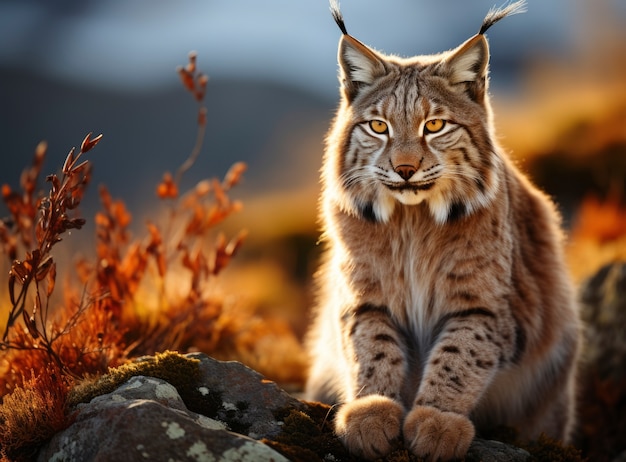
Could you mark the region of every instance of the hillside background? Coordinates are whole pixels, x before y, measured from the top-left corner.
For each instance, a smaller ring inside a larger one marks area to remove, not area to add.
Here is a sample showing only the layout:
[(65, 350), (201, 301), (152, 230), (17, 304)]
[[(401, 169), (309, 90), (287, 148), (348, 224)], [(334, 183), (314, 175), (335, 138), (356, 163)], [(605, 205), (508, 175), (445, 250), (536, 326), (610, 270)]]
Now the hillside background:
[[(247, 228), (250, 234), (240, 258), (225, 274), (224, 289), (257, 306), (259, 311), (282, 315), (300, 336), (305, 329), (311, 293), (309, 284), (318, 254), (316, 216), (319, 171), (325, 133), (337, 102), (336, 47), (339, 34), (324, 0), (210, 1), (167, 2), (163, 1), (29, 0), (1, 0), (0, 9), (0, 184), (17, 185), (21, 170), (29, 163), (36, 145), (42, 138), (49, 142), (49, 154), (44, 172), (54, 171), (63, 161), (69, 148), (90, 131), (106, 134), (92, 158), (94, 169), (92, 192), (82, 203), (83, 216), (89, 219), (98, 207), (97, 184), (106, 184), (114, 197), (124, 198), (139, 229), (158, 204), (153, 190), (165, 170), (173, 171), (185, 160), (194, 142), (196, 107), (182, 91), (175, 70), (190, 50), (198, 50), (199, 66), (210, 78), (207, 95), (208, 129), (204, 150), (193, 169), (182, 179), (187, 188), (206, 176), (221, 176), (237, 160), (250, 165), (243, 184), (232, 194), (244, 202), (245, 209), (227, 223), (233, 229)], [(581, 200), (591, 194), (624, 202), (626, 170), (626, 4), (619, 0), (529, 0), (527, 14), (510, 18), (489, 31), (491, 50), (491, 90), (501, 142), (526, 171), (558, 200), (568, 226), (575, 223)], [(397, 0), (384, 2), (343, 0), (342, 7), (350, 34), (382, 51), (407, 56), (450, 49), (474, 34), (494, 0), (429, 2)], [(92, 248), (93, 227), (88, 226), (62, 247), (69, 256)]]

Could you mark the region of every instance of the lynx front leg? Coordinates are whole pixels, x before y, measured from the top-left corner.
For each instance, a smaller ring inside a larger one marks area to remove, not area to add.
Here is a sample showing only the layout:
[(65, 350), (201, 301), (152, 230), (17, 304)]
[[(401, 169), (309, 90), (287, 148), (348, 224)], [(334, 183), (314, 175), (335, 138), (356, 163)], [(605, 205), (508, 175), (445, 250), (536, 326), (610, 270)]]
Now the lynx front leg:
[(391, 451), (391, 443), (400, 436), (404, 412), (404, 408), (399, 402), (402, 387), (406, 372), (406, 355), (402, 339), (392, 323), (386, 308), (365, 304), (344, 316), (344, 340), (348, 353), (354, 358), (354, 368), (351, 372), (352, 384), (351, 394), (338, 412), (334, 430), (352, 454), (368, 459), (376, 459), (384, 456)]
[(498, 323), (495, 314), (485, 308), (473, 308), (453, 314), (444, 321), (445, 327), (431, 353), (413, 408), (408, 414), (404, 423), (403, 432), (406, 443), (414, 454), (432, 461), (457, 459), (465, 456), (475, 434), (474, 427), (468, 416), (488, 386), (500, 362), (512, 359), (515, 355), (514, 329), (508, 329), (506, 323)]

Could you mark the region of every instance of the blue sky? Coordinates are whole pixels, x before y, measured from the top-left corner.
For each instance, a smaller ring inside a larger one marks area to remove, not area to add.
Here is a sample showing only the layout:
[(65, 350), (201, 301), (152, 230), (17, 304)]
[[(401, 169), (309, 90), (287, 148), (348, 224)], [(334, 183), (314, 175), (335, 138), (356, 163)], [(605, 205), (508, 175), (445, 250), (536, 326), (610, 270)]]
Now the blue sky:
[[(157, 0), (61, 1), (37, 0), (2, 0), (0, 4), (0, 67), (26, 67), (58, 78), (129, 89), (134, 91), (172, 83), (175, 78), (169, 71), (191, 50), (198, 50), (203, 69), (215, 77), (241, 76), (286, 81), (325, 93), (335, 90), (335, 51), (339, 32), (332, 20), (325, 0), (192, 0), (181, 2)], [(493, 0), (441, 0), (437, 2), (406, 0), (371, 1), (367, 0), (344, 0), (341, 4), (349, 32), (364, 42), (386, 52), (407, 55), (435, 52), (451, 48), (475, 33), (485, 12), (494, 5)], [(490, 30), (494, 60), (510, 62), (526, 58), (539, 50), (549, 54), (566, 54), (580, 41), (576, 33), (584, 22), (587, 30), (585, 0), (529, 0), (527, 14), (509, 19)], [(593, 5), (606, 5), (624, 18), (625, 8), (621, 0), (604, 0)]]

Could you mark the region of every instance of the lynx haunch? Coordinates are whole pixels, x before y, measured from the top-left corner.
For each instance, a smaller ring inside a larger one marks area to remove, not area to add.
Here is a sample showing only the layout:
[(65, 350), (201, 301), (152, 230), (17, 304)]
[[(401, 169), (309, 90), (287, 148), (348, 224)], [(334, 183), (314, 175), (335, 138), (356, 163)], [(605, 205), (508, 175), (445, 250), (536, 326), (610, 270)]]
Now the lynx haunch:
[(307, 389), (308, 398), (341, 405), (335, 421), (335, 430), (352, 454), (369, 459), (384, 457), (399, 437), (414, 454), (436, 461), (463, 457), (475, 435), (500, 424), (515, 427), (522, 437), (534, 438), (542, 433), (567, 441), (574, 424), (575, 376), (580, 327), (574, 292), (564, 264), (560, 220), (552, 202), (526, 179), (506, 156), (495, 139), (488, 93), (488, 45), (484, 32), (497, 21), (524, 8), (521, 1), (488, 13), (478, 33), (453, 51), (405, 59), (376, 52), (348, 34), (336, 3), (330, 7), (342, 33), (338, 53), (342, 100), (329, 134), (322, 172), (321, 218), (326, 248), (325, 259), (317, 275), (319, 295), (315, 321), (309, 337), (311, 365)]

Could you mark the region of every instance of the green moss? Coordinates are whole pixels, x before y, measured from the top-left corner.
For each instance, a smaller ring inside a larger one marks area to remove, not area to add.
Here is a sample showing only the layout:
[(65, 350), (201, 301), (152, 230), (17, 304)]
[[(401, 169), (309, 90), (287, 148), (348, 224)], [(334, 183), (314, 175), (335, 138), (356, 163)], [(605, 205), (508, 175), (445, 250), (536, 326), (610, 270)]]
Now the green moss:
[(304, 411), (289, 409), (282, 410), (276, 413), (276, 418), (284, 423), (282, 432), (271, 440), (263, 440), (264, 443), (270, 446), (291, 460), (312, 461), (323, 460), (329, 454), (333, 455), (336, 460), (349, 461), (354, 460), (349, 455), (341, 443), (334, 435), (332, 431), (332, 411), (329, 406), (318, 403), (305, 403), (306, 407)]
[[(276, 418), (284, 423), (282, 432), (272, 440), (266, 439), (262, 441), (291, 460), (296, 460), (305, 462), (321, 460), (351, 462), (360, 460), (350, 455), (338, 438), (334, 435), (333, 430), (334, 409), (327, 405), (319, 403), (305, 402), (306, 407), (304, 411), (286, 409), (278, 412)], [(398, 440), (395, 445), (393, 451), (383, 460), (397, 462), (417, 462), (421, 460), (412, 455), (407, 451), (402, 442)]]
[(195, 389), (200, 373), (199, 365), (200, 361), (196, 359), (186, 357), (176, 352), (167, 351), (148, 358), (109, 369), (108, 373), (94, 380), (86, 380), (78, 384), (70, 393), (68, 400), (69, 405), (73, 407), (80, 403), (85, 403), (98, 396), (110, 393), (134, 376), (147, 376), (161, 379), (166, 381), (175, 387), (181, 395), (190, 393)]

